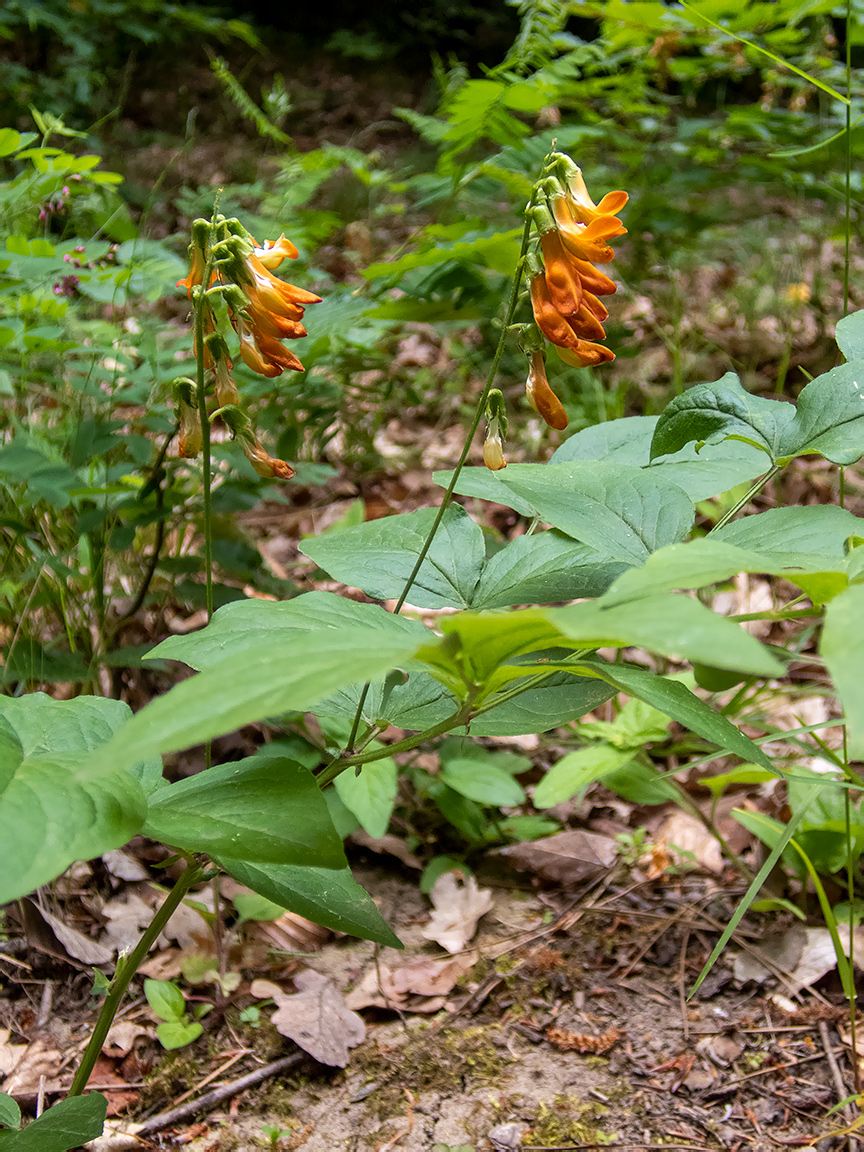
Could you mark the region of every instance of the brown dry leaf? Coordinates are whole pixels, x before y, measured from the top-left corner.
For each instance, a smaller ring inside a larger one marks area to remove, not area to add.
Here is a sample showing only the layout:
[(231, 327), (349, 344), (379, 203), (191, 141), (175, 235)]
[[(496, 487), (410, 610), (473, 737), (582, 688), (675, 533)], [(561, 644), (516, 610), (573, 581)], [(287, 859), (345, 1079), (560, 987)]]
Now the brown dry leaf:
[(108, 1090), (104, 1092), (108, 1105), (106, 1116), (114, 1117), (120, 1114), (139, 1099), (139, 1092), (134, 1088), (128, 1085), (124, 1077), (118, 1074), (113, 1060), (104, 1056), (99, 1056), (96, 1061), (88, 1083), (92, 1082), (94, 1087), (108, 1086)]
[[(160, 907), (166, 897), (150, 885), (143, 884), (131, 887), (121, 895), (107, 902), (102, 909), (102, 913), (109, 921), (102, 941), (117, 950), (134, 946), (140, 937), (141, 930), (150, 923), (156, 910)], [(200, 914), (185, 903), (181, 903), (156, 941), (157, 947), (166, 948), (170, 940), (174, 940), (183, 948), (203, 952), (216, 950), (212, 931)], [(206, 898), (206, 894), (201, 895), (202, 903)]]
[(28, 944), (32, 947), (57, 958), (79, 963), (89, 967), (109, 963), (113, 956), (113, 951), (89, 937), (66, 925), (63, 921), (42, 909), (33, 901), (28, 898), (20, 903)]
[(29, 1045), (2, 1086), (3, 1091), (16, 1099), (36, 1097), (39, 1090), (40, 1078), (45, 1076), (45, 1091), (50, 1092), (60, 1091), (62, 1087), (60, 1079), (55, 1075), (61, 1061), (61, 1053), (42, 1038), (36, 1038)]
[(154, 1038), (156, 1034), (155, 1029), (147, 1025), (127, 1020), (118, 1020), (113, 1023), (109, 1029), (102, 1047), (102, 1052), (116, 1058), (122, 1058), (130, 1053), (138, 1037)]
[(539, 840), (518, 844), (499, 850), (500, 854), (506, 856), (517, 870), (532, 872), (544, 879), (564, 884), (572, 884), (593, 878), (610, 868), (616, 859), (617, 845), (611, 837), (582, 830), (572, 830)]
[(182, 970), (183, 954), (179, 948), (167, 948), (139, 966), (138, 972), (143, 975), (157, 980), (170, 980), (179, 976)]
[(365, 1007), (379, 1007), (392, 1010), (403, 1010), (407, 1005), (406, 995), (395, 988), (392, 979), (392, 972), (386, 964), (379, 962), (368, 970), (358, 986), (345, 996), (345, 1003), (348, 1008), (355, 1010)]
[(441, 996), (451, 991), (461, 977), (471, 969), (478, 960), (478, 952), (471, 952), (448, 959), (436, 960), (425, 957), (420, 957), (394, 970), (392, 974), (393, 987), (399, 992), (409, 992), (425, 996)]
[(493, 907), (491, 890), (478, 888), (476, 880), (473, 876), (464, 877), (462, 873), (448, 871), (439, 876), (429, 893), (434, 909), (430, 921), (422, 930), (423, 937), (434, 941), (451, 953), (456, 953), (463, 950), (476, 931), (479, 918)]
[(704, 1036), (696, 1044), (697, 1053), (707, 1056), (713, 1063), (722, 1068), (727, 1068), (740, 1056), (744, 1048), (743, 1041), (733, 1036), (721, 1034), (713, 1036)]
[(0, 1076), (8, 1076), (14, 1069), (27, 1048), (28, 1044), (13, 1044), (9, 1042), (11, 1034), (11, 1029), (0, 1029)]
[[(836, 966), (837, 959), (828, 928), (807, 928), (795, 924), (784, 935), (767, 940), (760, 945), (760, 949), (782, 971), (788, 975), (790, 983), (795, 991), (812, 985)], [(742, 952), (734, 958), (734, 977), (742, 982), (750, 980), (762, 982), (772, 973), (753, 955)], [(862, 948), (864, 948), (864, 928), (856, 928), (853, 937), (855, 965), (861, 967)], [(840, 923), (838, 927), (838, 935), (845, 952), (849, 955), (849, 925)]]
[(120, 849), (108, 851), (102, 855), (102, 860), (108, 872), (113, 876), (119, 879), (130, 882), (147, 881), (151, 877), (148, 871), (141, 861)]
[(330, 930), (314, 923), (297, 914), (287, 911), (274, 921), (249, 921), (244, 926), (244, 930), (253, 938), (263, 941), (271, 947), (285, 951), (298, 951), (309, 952), (319, 950), (333, 934)]
[(472, 952), (446, 959), (438, 960), (426, 957), (419, 957), (393, 970), (383, 963), (371, 967), (365, 974), (360, 984), (345, 997), (348, 1008), (378, 1007), (387, 1009), (426, 1014), (438, 1011), (444, 1004), (446, 995), (466, 972), (477, 962), (478, 953)]
[(333, 980), (311, 969), (307, 969), (296, 976), (294, 982), (299, 992), (290, 996), (280, 991), (273, 997), (279, 1007), (271, 1018), (280, 1033), (288, 1037), (320, 1062), (329, 1066), (346, 1067), (349, 1057), (349, 1049), (362, 1042), (365, 1037), (365, 1026), (361, 1017), (347, 1008), (345, 1001)]
[(422, 870), (423, 864), (407, 847), (405, 841), (392, 834), (386, 834), (377, 838), (369, 836), (362, 828), (358, 828), (351, 834), (350, 839), (359, 846), (364, 847), (378, 854), (388, 854), (398, 859), (408, 867), (418, 870)]
[(142, 1124), (125, 1121), (107, 1120), (102, 1135), (82, 1146), (90, 1152), (131, 1152), (135, 1150), (153, 1146), (149, 1144), (145, 1144), (133, 1134), (143, 1128)]
[(674, 810), (664, 819), (654, 835), (656, 840), (665, 842), (670, 848), (678, 849), (683, 853), (690, 853), (701, 866), (708, 870), (718, 874), (723, 871), (723, 861), (722, 852), (718, 841), (695, 816), (681, 810)]

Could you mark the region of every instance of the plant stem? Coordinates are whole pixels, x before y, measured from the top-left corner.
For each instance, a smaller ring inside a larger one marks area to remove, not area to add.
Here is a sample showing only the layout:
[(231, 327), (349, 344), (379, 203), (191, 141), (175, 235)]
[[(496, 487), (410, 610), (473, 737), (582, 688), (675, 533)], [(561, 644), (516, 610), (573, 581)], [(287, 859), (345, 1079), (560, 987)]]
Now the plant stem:
[(748, 504), (754, 496), (760, 492), (769, 481), (781, 471), (781, 466), (774, 464), (771, 469), (756, 481), (747, 492), (732, 508), (727, 511), (713, 527), (709, 533), (720, 529)]
[[(496, 378), (509, 327), (515, 313), (522, 276), (523, 259), (526, 253), (531, 229), (531, 218), (526, 216), (522, 237), (520, 253), (501, 332), (484, 389), (478, 402), (473, 420), (464, 442), (463, 448), (430, 530), (421, 548), (417, 559), (394, 608), (394, 614), (400, 613), (429, 550), (451, 500), (472, 444), (474, 436), (484, 415), (489, 394)], [(354, 747), (362, 717), (362, 711), (371, 685), (367, 681), (361, 692), (345, 751), (350, 752)], [(338, 760), (347, 765), (348, 760), (336, 756), (325, 768), (326, 774)]]
[(187, 867), (172, 889), (146, 929), (131, 953), (118, 959), (116, 970), (96, 1023), (69, 1092), (69, 1096), (77, 1096), (82, 1094), (93, 1070), (108, 1032), (131, 980), (170, 918), (190, 889), (204, 877), (204, 870), (191, 859), (187, 859)]

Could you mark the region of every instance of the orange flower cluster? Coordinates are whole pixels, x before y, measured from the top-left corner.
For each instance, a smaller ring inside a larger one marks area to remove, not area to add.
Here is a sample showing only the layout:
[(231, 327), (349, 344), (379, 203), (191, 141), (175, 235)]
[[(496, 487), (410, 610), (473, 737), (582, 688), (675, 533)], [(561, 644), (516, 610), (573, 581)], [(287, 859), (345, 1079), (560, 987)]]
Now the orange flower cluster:
[[(549, 168), (553, 173), (542, 185), (546, 203), (530, 208), (540, 239), (544, 266), (536, 259), (529, 263), (531, 301), (535, 321), (543, 335), (557, 347), (559, 358), (574, 366), (595, 366), (614, 359), (614, 352), (595, 342), (606, 338), (603, 324), (609, 313), (598, 297), (615, 293), (617, 285), (594, 266), (612, 261), (614, 253), (607, 240), (627, 231), (616, 215), (629, 200), (626, 191), (609, 192), (598, 205), (591, 199), (580, 170), (568, 157), (558, 154)], [(530, 373), (525, 387), (529, 401), (552, 428), (563, 429), (568, 424), (565, 411), (547, 382), (543, 352), (532, 348)]]
[[(214, 224), (204, 220), (195, 221), (190, 249), (191, 266), (188, 276), (177, 283), (195, 301), (203, 290), (208, 258), (212, 269), (207, 290), (217, 288), (227, 307), (228, 321), (239, 339), (240, 356), (250, 369), (266, 377), (277, 377), (286, 369), (303, 371), (303, 364), (281, 341), (307, 336), (302, 321), (306, 305), (320, 301), (322, 297), (278, 279), (272, 273), (285, 258), (296, 259), (299, 251), (283, 234), (278, 241), (259, 244), (236, 219), (218, 218)], [(248, 417), (239, 408), (240, 395), (232, 377), (227, 345), (218, 333), (216, 314), (212, 306), (205, 305), (203, 319), (204, 347), (199, 349), (196, 333), (195, 355), (212, 375), (219, 414), (228, 425), (258, 474), (268, 477), (291, 478), (293, 471), (287, 463), (269, 456), (255, 435)], [(195, 456), (200, 449), (200, 418), (192, 396), (183, 395), (180, 404), (181, 430), (180, 455)]]

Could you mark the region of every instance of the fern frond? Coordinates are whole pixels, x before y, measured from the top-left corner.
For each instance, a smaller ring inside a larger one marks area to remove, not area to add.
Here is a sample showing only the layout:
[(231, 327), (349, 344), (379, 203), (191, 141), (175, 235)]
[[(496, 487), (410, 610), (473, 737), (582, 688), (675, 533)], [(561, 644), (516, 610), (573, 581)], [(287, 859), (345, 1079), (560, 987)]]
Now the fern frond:
[(520, 31), (510, 51), (498, 70), (524, 74), (548, 64), (561, 50), (557, 39), (565, 24), (569, 11), (569, 5), (562, 0), (506, 0), (509, 5), (517, 8), (520, 19)]
[(274, 124), (269, 119), (251, 98), (233, 74), (227, 62), (220, 56), (211, 53), (210, 62), (212, 70), (241, 114), (254, 123), (259, 135), (268, 137), (282, 144), (292, 144), (292, 139)]

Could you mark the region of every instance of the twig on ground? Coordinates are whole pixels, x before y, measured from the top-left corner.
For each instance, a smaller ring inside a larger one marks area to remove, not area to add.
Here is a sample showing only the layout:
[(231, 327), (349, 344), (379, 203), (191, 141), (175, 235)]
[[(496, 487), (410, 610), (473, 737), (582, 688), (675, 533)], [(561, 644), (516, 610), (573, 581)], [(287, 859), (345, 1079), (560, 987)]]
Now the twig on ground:
[[(821, 1019), (818, 1023), (819, 1034), (827, 1058), (838, 1101), (843, 1101), (850, 1095), (846, 1085), (830, 1039), (827, 1023)], [(841, 1111), (848, 1126), (853, 1123), (854, 1118), (851, 1106), (846, 1104)], [(859, 1141), (852, 1135), (848, 1135), (848, 1147), (851, 1152), (857, 1152), (860, 1146)], [(852, 1058), (857, 1059), (857, 1053), (853, 1052)]]
[(164, 1129), (199, 1112), (213, 1108), (244, 1090), (296, 1065), (305, 1057), (305, 1052), (299, 1051), (291, 1055), (279, 1059), (205, 1095), (153, 1117), (136, 1130), (136, 1136), (144, 1136)]

